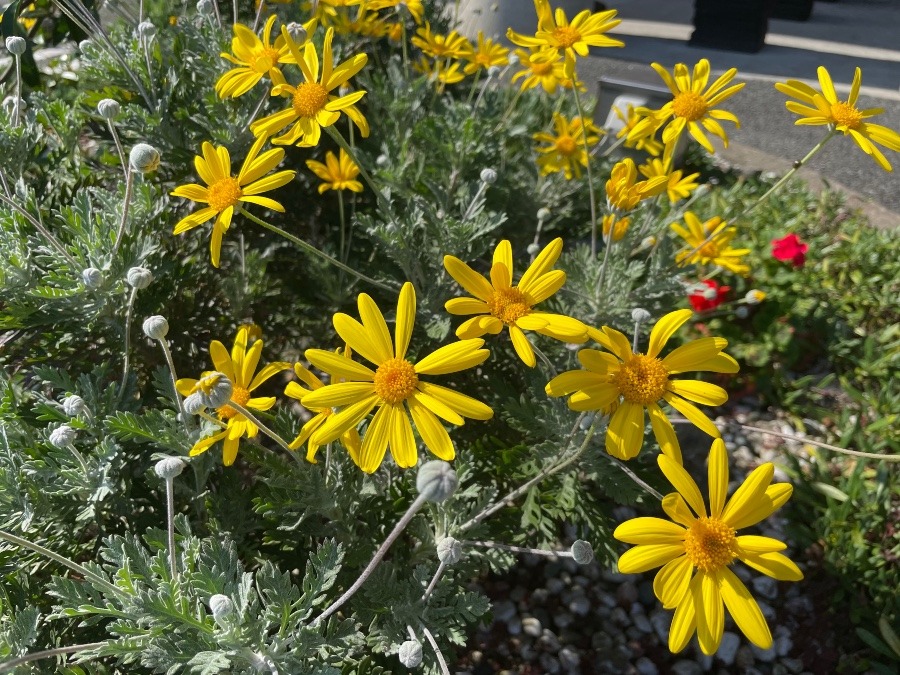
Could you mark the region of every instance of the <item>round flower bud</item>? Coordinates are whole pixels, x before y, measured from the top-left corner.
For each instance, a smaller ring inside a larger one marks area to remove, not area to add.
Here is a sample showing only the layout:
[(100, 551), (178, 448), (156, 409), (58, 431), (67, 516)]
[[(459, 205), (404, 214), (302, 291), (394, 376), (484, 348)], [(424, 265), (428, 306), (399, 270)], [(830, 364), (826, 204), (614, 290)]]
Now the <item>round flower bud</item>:
[(376, 159), (376, 165), (379, 167), (384, 167), (388, 165), (389, 161), (388, 156), (384, 154), (380, 154)]
[(180, 458), (174, 457), (165, 457), (156, 463), (155, 468), (155, 472), (160, 478), (168, 480), (176, 477), (181, 474), (185, 466), (184, 462)]
[(296, 43), (303, 43), (308, 40), (309, 36), (307, 31), (302, 24), (295, 22), (289, 22), (286, 27), (288, 33)]
[(153, 275), (151, 271), (143, 267), (131, 267), (126, 274), (126, 280), (129, 285), (139, 290), (145, 289), (153, 280)]
[(437, 552), (440, 562), (450, 565), (458, 562), (462, 556), (462, 548), (459, 541), (452, 537), (444, 537), (437, 545)]
[(19, 36), (10, 36), (6, 38), (5, 43), (6, 49), (12, 54), (16, 56), (20, 56), (25, 53), (27, 46), (26, 40)]
[(416, 484), (418, 492), (431, 502), (440, 503), (449, 498), (455, 491), (458, 485), (458, 477), (450, 464), (441, 460), (432, 460), (422, 465), (417, 475)]
[(640, 308), (634, 308), (631, 313), (632, 319), (635, 323), (645, 323), (651, 319), (651, 315), (647, 310)]
[(75, 417), (83, 412), (85, 408), (85, 401), (79, 396), (73, 394), (62, 400), (62, 407), (65, 414), (71, 417)]
[(579, 426), (581, 431), (587, 431), (593, 423), (595, 419), (596, 414), (592, 412), (587, 412), (584, 416)]
[(486, 168), (481, 170), (480, 174), (480, 178), (483, 183), (490, 185), (496, 182), (497, 178), (497, 173), (494, 169), (490, 168)]
[(152, 146), (142, 143), (138, 143), (130, 150), (129, 161), (130, 167), (134, 170), (140, 173), (149, 173), (154, 171), (159, 167), (160, 161), (160, 152)]
[(644, 238), (641, 242), (640, 246), (640, 250), (644, 250), (655, 246), (657, 242), (657, 238), (654, 236), (649, 236)]
[(406, 668), (416, 668), (421, 665), (423, 658), (422, 646), (417, 640), (407, 640), (401, 644), (398, 653), (399, 660)]
[(745, 296), (745, 301), (749, 304), (754, 305), (758, 304), (764, 300), (766, 296), (766, 292), (756, 289), (751, 289)]
[(216, 594), (211, 596), (208, 603), (212, 614), (217, 621), (223, 619), (231, 614), (234, 608), (231, 600), (228, 596), (221, 594)]
[(537, 218), (542, 221), (547, 220), (551, 215), (551, 211), (545, 207), (541, 207), (537, 212)]
[(137, 27), (137, 33), (140, 38), (150, 40), (157, 34), (157, 29), (153, 23), (148, 20), (143, 20)]
[(745, 306), (740, 306), (735, 309), (735, 316), (740, 319), (746, 319), (749, 315), (749, 309)]
[(198, 391), (198, 393), (191, 394), (184, 399), (183, 406), (186, 413), (192, 415), (196, 415), (203, 411), (207, 406), (205, 405)]
[(64, 448), (70, 445), (74, 441), (77, 431), (68, 425), (62, 425), (50, 433), (49, 441), (55, 448)]
[(573, 559), (578, 565), (586, 565), (591, 563), (594, 558), (594, 553), (592, 547), (588, 542), (579, 539), (574, 542), (571, 547), (571, 551)]
[(718, 297), (718, 293), (717, 289), (713, 287), (706, 286), (702, 289), (701, 293), (704, 298), (708, 300), (713, 300)]
[(528, 245), (526, 250), (529, 255), (534, 256), (538, 254), (541, 249), (539, 245), (534, 243)]
[(520, 59), (518, 55), (514, 53), (510, 54), (508, 58), (508, 62), (510, 66), (515, 66), (519, 64), (520, 63)]
[(98, 112), (104, 119), (111, 120), (118, 116), (121, 109), (120, 105), (116, 100), (109, 98), (104, 98), (97, 105)]
[(196, 393), (199, 394), (201, 402), (207, 407), (212, 408), (219, 408), (229, 402), (233, 389), (232, 383), (227, 376), (220, 372), (213, 372), (199, 380), (196, 386)]
[(487, 74), (488, 78), (492, 79), (498, 76), (501, 70), (498, 66), (492, 64), (487, 70)]
[(143, 323), (143, 331), (150, 339), (160, 340), (166, 337), (169, 327), (167, 320), (163, 317), (159, 315), (155, 315), (147, 318)]
[(103, 281), (103, 276), (100, 270), (93, 267), (89, 267), (82, 271), (82, 281), (87, 288), (94, 289), (99, 287)]
[(211, 0), (199, 0), (196, 5), (196, 8), (199, 14), (203, 16), (212, 16), (214, 12), (213, 4)]

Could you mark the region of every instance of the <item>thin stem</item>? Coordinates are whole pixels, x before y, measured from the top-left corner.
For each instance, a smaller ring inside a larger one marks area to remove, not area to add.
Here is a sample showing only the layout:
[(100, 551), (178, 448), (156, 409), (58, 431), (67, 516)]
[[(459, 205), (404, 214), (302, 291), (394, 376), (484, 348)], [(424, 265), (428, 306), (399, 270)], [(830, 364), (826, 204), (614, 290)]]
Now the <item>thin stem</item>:
[(175, 536), (174, 523), (174, 478), (166, 478), (167, 523), (167, 543), (169, 551), (170, 574), (173, 580), (178, 580), (178, 574), (176, 564)]
[(0, 529), (0, 538), (18, 546), (29, 549), (46, 557), (76, 572), (96, 586), (101, 587), (108, 592), (118, 595), (123, 595), (124, 592), (106, 580), (98, 576), (81, 565), (50, 550), (40, 545), (12, 534)]
[(741, 424), (741, 428), (771, 435), (785, 439), (813, 445), (821, 448), (848, 455), (857, 457), (875, 459), (892, 462), (900, 462), (900, 454), (892, 455), (865, 452), (848, 449), (803, 437), (774, 431), (762, 428)]
[(61, 655), (101, 648), (107, 646), (109, 642), (97, 642), (77, 645), (73, 645), (36, 652), (0, 663), (0, 672), (5, 672), (10, 671), (21, 665), (32, 662)]
[(401, 30), (402, 34), (401, 38), (402, 48), (402, 55), (404, 67), (404, 74), (408, 76), (409, 72), (409, 63), (407, 47), (407, 30), (405, 16), (401, 20)]
[(218, 4), (218, 0), (212, 0), (212, 3), (217, 24), (220, 29), (224, 28)]
[(6, 204), (28, 220), (67, 261), (71, 266), (73, 270), (79, 270), (80, 267), (77, 261), (68, 253), (60, 242), (35, 218), (27, 211), (21, 207), (13, 200), (3, 195), (0, 195), (0, 201)]
[(600, 157), (604, 158), (609, 156), (611, 154), (623, 144), (627, 141), (627, 134), (618, 139), (610, 146), (604, 150)]
[(495, 134), (503, 127), (516, 105), (524, 90), (520, 87), (516, 92), (508, 106), (501, 117), (499, 122), (494, 128), (492, 133)]
[(439, 580), (442, 576), (447, 566), (446, 561), (441, 561), (436, 571), (424, 593), (421, 599), (422, 603), (427, 602)]
[(426, 638), (430, 644), (434, 652), (443, 675), (451, 675), (449, 668), (437, 644), (435, 639), (427, 627), (421, 625), (422, 630)]
[(214, 424), (218, 426), (223, 429), (227, 429), (227, 424), (203, 411), (199, 411), (197, 415)]
[[(463, 533), (513, 502), (532, 487), (546, 478), (562, 470), (575, 462), (586, 449), (595, 431), (597, 418), (595, 417), (585, 436), (584, 440), (579, 448), (572, 454), (540, 472), (533, 478), (512, 491), (503, 498), (492, 505), (484, 509), (466, 522), (457, 529), (457, 533)], [(578, 427), (578, 422), (573, 429), (572, 436)], [(581, 419), (579, 415), (579, 424)]]
[(348, 251), (346, 251), (346, 231), (345, 210), (343, 194), (343, 190), (337, 190), (338, 194), (339, 217), (340, 223), (340, 230), (339, 253), (341, 262), (346, 264), (348, 256)]
[(111, 262), (115, 260), (122, 242), (128, 218), (134, 183), (134, 172), (129, 163), (126, 173), (126, 182), (124, 200), (122, 211), (122, 215), (116, 236), (111, 258)]
[(623, 462), (617, 458), (607, 455), (610, 460), (615, 464), (639, 486), (653, 496), (662, 502), (663, 495), (646, 483)]
[(259, 0), (259, 3), (253, 25), (252, 29), (255, 34), (258, 29), (260, 20), (266, 4), (265, 0)]
[[(481, 71), (477, 70), (468, 95), (466, 101), (467, 104), (471, 104), (472, 100), (475, 96), (476, 91), (481, 79)], [(474, 110), (470, 113), (470, 117)]]
[(287, 239), (305, 251), (320, 258), (359, 279), (387, 291), (393, 292), (395, 290), (388, 285), (371, 278), (346, 265), (303, 240), (274, 225), (260, 219), (247, 211), (243, 211), (243, 214), (252, 221), (275, 233), (280, 235)]
[(145, 64), (147, 71), (149, 85), (155, 101), (156, 98), (155, 83), (152, 71), (152, 67), (150, 55), (150, 44), (153, 38), (147, 38), (141, 37), (141, 42), (142, 50), (144, 54)]
[(233, 3), (233, 10), (234, 24), (238, 24), (239, 22), (239, 15), (238, 0), (233, 0), (232, 5)]
[(481, 87), (478, 96), (470, 113), (470, 115), (474, 114), (478, 108), (490, 83), (492, 79), (490, 72), (488, 72), (484, 82)]
[(522, 553), (550, 557), (565, 557), (572, 558), (573, 554), (571, 550), (555, 551), (529, 548), (503, 544), (489, 540), (484, 541), (466, 541), (462, 542), (463, 545), (497, 549), (504, 550), (516, 553)]
[(115, 144), (120, 161), (120, 164), (125, 175), (126, 182), (127, 184), (128, 176), (130, 169), (129, 164), (127, 163), (122, 144), (114, 123), (112, 120), (108, 120), (108, 125)]
[[(586, 164), (588, 187), (589, 187), (591, 218), (591, 252), (592, 256), (596, 256), (597, 248), (597, 203), (591, 166), (591, 157), (588, 153)], [(581, 123), (583, 141), (585, 152), (588, 152), (588, 140), (585, 116), (578, 90), (577, 82), (573, 77), (573, 91), (577, 109)]]
[(612, 223), (610, 230), (610, 237), (605, 243), (605, 250), (602, 264), (597, 284), (596, 295), (599, 297), (604, 287), (610, 252), (613, 245), (613, 234), (615, 223)]
[(252, 423), (257, 426), (260, 430), (279, 444), (283, 449), (292, 454), (295, 452), (290, 448), (288, 443), (283, 440), (278, 434), (270, 429), (263, 423), (245, 407), (231, 399), (226, 405), (232, 407), (245, 417)]
[(20, 113), (21, 91), (22, 87), (21, 66), (21, 55), (17, 54), (14, 55), (16, 76), (16, 91), (13, 112), (13, 128), (19, 127)]
[(416, 514), (426, 502), (425, 496), (420, 494), (412, 503), (374, 555), (370, 562), (350, 588), (324, 611), (315, 621), (314, 625), (321, 623), (340, 609), (358, 590), (371, 575), (374, 570), (384, 557), (391, 546)]
[(130, 363), (130, 344), (131, 330), (133, 315), (133, 307), (138, 290), (136, 287), (132, 287), (127, 305), (125, 320), (125, 341), (122, 379), (117, 401), (121, 403), (125, 391)]
[(339, 131), (332, 126), (323, 127), (336, 143), (348, 153), (359, 169), (361, 175), (375, 195), (384, 214), (389, 216), (393, 221), (393, 212), (389, 203), (374, 182), (367, 170), (357, 157), (354, 149), (348, 144)]
[(487, 188), (487, 183), (481, 181), (478, 189), (472, 199), (465, 212), (462, 214), (461, 221), (466, 222), (476, 208), (476, 203), (484, 194)]

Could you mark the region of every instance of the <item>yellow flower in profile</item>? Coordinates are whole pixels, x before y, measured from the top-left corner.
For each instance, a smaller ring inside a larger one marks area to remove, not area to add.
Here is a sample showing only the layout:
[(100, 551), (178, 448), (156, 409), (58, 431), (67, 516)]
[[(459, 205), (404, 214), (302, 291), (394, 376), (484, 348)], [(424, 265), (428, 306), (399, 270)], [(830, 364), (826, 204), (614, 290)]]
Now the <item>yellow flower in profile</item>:
[(555, 50), (550, 49), (536, 50), (516, 49), (515, 53), (519, 59), (519, 65), (523, 68), (513, 75), (512, 82), (522, 79), (520, 87), (522, 91), (540, 86), (549, 94), (555, 93), (558, 87), (562, 86), (562, 82), (567, 79), (564, 72), (563, 57)]
[[(305, 387), (296, 382), (289, 382), (285, 389), (285, 395), (300, 401), (305, 396), (326, 386), (319, 378), (301, 364), (297, 362), (294, 366), (294, 371)], [(290, 448), (296, 450), (309, 440), (313, 433), (334, 413), (332, 407), (314, 407), (307, 409), (316, 414), (304, 424), (298, 436), (289, 444)], [(354, 428), (350, 428), (340, 438), (341, 442), (347, 450), (355, 464), (359, 465), (360, 457), (361, 441), (358, 431)], [(307, 447), (306, 460), (312, 463), (317, 463), (316, 454), (321, 446), (310, 441)]]
[[(540, 154), (537, 161), (541, 176), (562, 171), (568, 181), (581, 175), (582, 167), (586, 167), (589, 160), (588, 148), (598, 142), (601, 132), (589, 118), (585, 124), (579, 115), (568, 121), (561, 113), (554, 113), (553, 121), (556, 134), (541, 132), (534, 134), (534, 140), (548, 145), (536, 148)], [(587, 131), (587, 147), (585, 144), (584, 131)]]
[(820, 66), (817, 71), (821, 92), (800, 81), (794, 80), (775, 84), (777, 91), (799, 100), (786, 102), (786, 109), (802, 117), (795, 122), (796, 125), (828, 125), (845, 135), (849, 135), (864, 152), (869, 155), (886, 171), (892, 171), (892, 167), (883, 154), (874, 144), (878, 143), (894, 151), (900, 152), (900, 134), (884, 126), (870, 123), (865, 120), (883, 112), (883, 108), (875, 108), (859, 110), (856, 106), (861, 82), (861, 68), (856, 68), (850, 92), (846, 101), (838, 98), (830, 75), (824, 67)]
[(339, 158), (331, 151), (327, 151), (324, 164), (314, 160), (306, 160), (307, 167), (324, 181), (318, 188), (318, 192), (321, 194), (328, 190), (350, 190), (354, 192), (363, 192), (363, 185), (356, 178), (360, 172), (359, 168), (342, 147), (339, 151)]
[(304, 396), (300, 403), (309, 408), (341, 408), (337, 413), (330, 415), (310, 437), (310, 442), (319, 445), (330, 442), (357, 426), (373, 409), (377, 409), (366, 430), (359, 453), (359, 467), (369, 474), (378, 469), (388, 448), (399, 468), (409, 468), (417, 463), (417, 449), (410, 417), (426, 447), (439, 458), (449, 462), (456, 456), (453, 444), (440, 419), (458, 425), (464, 424), (464, 417), (481, 420), (491, 419), (493, 412), (487, 405), (452, 389), (421, 380), (420, 376), (443, 375), (462, 371), (480, 365), (489, 355), (481, 339), (462, 340), (442, 347), (413, 363), (406, 356), (415, 321), (416, 297), (412, 283), (406, 282), (400, 291), (393, 342), (382, 313), (372, 299), (365, 293), (358, 295), (358, 305), (361, 322), (343, 313), (335, 314), (333, 320), (336, 331), (352, 350), (376, 366), (374, 370), (345, 356), (323, 350), (309, 349), (304, 354), (313, 365), (345, 381), (322, 387)]
[(455, 256), (444, 256), (444, 265), (447, 271), (460, 286), (473, 297), (459, 297), (448, 300), (444, 305), (449, 314), (463, 316), (474, 315), (457, 327), (456, 334), (462, 340), (480, 337), (485, 334), (498, 334), (507, 326), (516, 355), (530, 368), (536, 365), (535, 353), (523, 330), (533, 331), (564, 342), (577, 343), (585, 342), (587, 338), (587, 325), (571, 317), (534, 310), (534, 306), (548, 299), (565, 284), (566, 275), (562, 270), (552, 270), (562, 251), (563, 241), (558, 237), (548, 244), (537, 256), (523, 275), (516, 286), (512, 286), (513, 272), (512, 248), (508, 240), (501, 241), (495, 249), (489, 281)]
[(477, 40), (477, 46), (475, 46), (473, 52), (465, 59), (470, 62), (464, 67), (464, 72), (468, 75), (474, 74), (480, 70), (486, 70), (492, 66), (502, 67), (509, 64), (509, 50), (501, 44), (489, 38), (487, 40), (482, 31), (478, 31)]
[(649, 414), (652, 429), (663, 454), (681, 463), (681, 450), (673, 427), (658, 404), (664, 401), (704, 432), (716, 438), (721, 435), (710, 419), (690, 401), (706, 405), (721, 405), (727, 401), (727, 393), (719, 386), (696, 380), (674, 380), (670, 376), (685, 372), (704, 371), (720, 373), (736, 373), (739, 368), (737, 362), (723, 351), (727, 345), (725, 338), (707, 337), (694, 340), (675, 349), (662, 359), (660, 354), (670, 338), (692, 315), (691, 310), (683, 309), (665, 315), (655, 325), (650, 333), (647, 353), (633, 353), (631, 341), (622, 333), (607, 326), (599, 330), (590, 327), (589, 336), (611, 353), (590, 349), (581, 350), (577, 357), (586, 370), (568, 371), (557, 376), (546, 385), (546, 393), (551, 396), (570, 396), (568, 406), (575, 411), (605, 410), (613, 403), (620, 402), (610, 420), (606, 438), (606, 449), (609, 454), (623, 460), (631, 459), (639, 453), (644, 438), (645, 408)]
[[(186, 378), (176, 381), (176, 389), (185, 397), (199, 389), (203, 378), (217, 371), (225, 375), (233, 384), (231, 400), (250, 410), (259, 411), (269, 410), (276, 402), (275, 397), (251, 397), (251, 393), (274, 375), (292, 367), (287, 362), (276, 362), (266, 365), (256, 374), (263, 346), (262, 340), (256, 340), (248, 349), (249, 331), (246, 326), (239, 328), (230, 354), (225, 346), (218, 340), (212, 340), (208, 351), (216, 371), (205, 371), (199, 380)], [(226, 429), (196, 442), (189, 452), (190, 456), (196, 456), (206, 451), (218, 441), (223, 440), (223, 462), (225, 466), (233, 465), (237, 454), (241, 437), (253, 438), (258, 434), (259, 428), (234, 408), (226, 404), (217, 410), (219, 419), (227, 423)]]
[(421, 25), (424, 13), (424, 8), (422, 0), (369, 0), (367, 7), (374, 11), (385, 9), (393, 9), (398, 12), (402, 6), (408, 11), (413, 18), (416, 24)]
[(660, 110), (637, 109), (646, 116), (630, 131), (629, 138), (633, 138), (646, 134), (649, 127), (655, 130), (665, 125), (661, 138), (665, 146), (663, 162), (669, 165), (676, 144), (686, 128), (694, 140), (711, 153), (716, 152), (705, 132), (718, 136), (728, 147), (728, 136), (718, 120), (727, 120), (740, 127), (739, 120), (732, 112), (714, 108), (722, 101), (732, 96), (745, 86), (741, 83), (725, 88), (738, 72), (736, 68), (729, 69), (707, 87), (710, 75), (710, 65), (707, 59), (701, 59), (694, 67), (692, 75), (684, 63), (677, 63), (671, 76), (662, 65), (655, 63), (650, 64), (673, 93), (673, 100), (668, 102)]
[(473, 52), (472, 46), (468, 39), (461, 35), (455, 30), (446, 35), (433, 33), (429, 21), (416, 31), (416, 36), (411, 39), (412, 43), (421, 49), (423, 53), (435, 59), (465, 59), (470, 58)]
[(732, 249), (729, 245), (737, 233), (736, 228), (727, 226), (726, 222), (718, 216), (701, 223), (694, 213), (688, 211), (683, 215), (686, 228), (679, 223), (671, 223), (671, 229), (686, 242), (688, 247), (676, 254), (676, 261), (679, 265), (696, 264), (704, 265), (711, 264), (721, 267), (741, 276), (747, 276), (750, 270), (749, 266), (742, 262), (741, 258), (750, 253), (750, 249)]
[[(250, 29), (240, 24), (234, 24), (233, 30), (235, 35), (231, 42), (233, 55), (223, 52), (219, 56), (239, 66), (222, 75), (214, 86), (219, 98), (236, 98), (246, 93), (264, 77), (273, 78), (273, 71), (278, 69), (279, 63), (296, 63), (288, 47), (283, 38), (279, 36), (273, 45), (271, 38), (271, 31), (277, 17), (274, 13), (268, 18), (262, 32), (262, 40)], [(315, 31), (315, 19), (303, 25), (308, 36)]]
[(614, 165), (605, 187), (609, 207), (621, 213), (634, 209), (640, 201), (660, 194), (666, 190), (666, 177), (660, 176), (641, 181), (637, 180), (638, 172), (634, 161), (630, 158), (626, 158)]
[(284, 207), (277, 201), (259, 195), (283, 186), (292, 180), (296, 172), (292, 170), (283, 170), (267, 176), (284, 158), (284, 149), (272, 149), (260, 154), (266, 139), (262, 137), (257, 139), (249, 151), (237, 176), (232, 176), (230, 154), (225, 147), (214, 147), (209, 141), (202, 144), (202, 156), (196, 156), (194, 162), (197, 175), (208, 185), (190, 184), (177, 187), (170, 194), (208, 205), (184, 218), (176, 224), (173, 233), (180, 234), (196, 227), (216, 216), (210, 241), (211, 260), (214, 267), (219, 267), (222, 241), (224, 235), (230, 227), (234, 215), (242, 210), (246, 203), (256, 204), (275, 211), (284, 212)]
[(429, 80), (437, 84), (437, 90), (442, 93), (446, 85), (455, 84), (463, 80), (465, 77), (463, 70), (462, 62), (449, 59), (441, 59), (431, 60), (423, 55), (419, 60), (413, 64), (413, 69), (427, 76)]
[(640, 173), (649, 179), (661, 176), (666, 178), (666, 191), (670, 202), (674, 204), (683, 199), (687, 199), (700, 184), (694, 180), (699, 177), (699, 172), (684, 176), (681, 169), (669, 172), (665, 164), (660, 159), (654, 158), (639, 167)]
[(708, 513), (699, 487), (684, 468), (666, 456), (658, 456), (659, 468), (677, 491), (664, 496), (662, 507), (671, 520), (649, 517), (634, 518), (618, 525), (613, 537), (635, 546), (618, 558), (619, 573), (640, 573), (661, 567), (653, 582), (654, 593), (666, 609), (675, 609), (667, 644), (673, 654), (682, 651), (696, 631), (701, 650), (708, 656), (717, 652), (723, 633), (726, 608), (738, 627), (751, 642), (762, 649), (769, 649), (774, 641), (762, 612), (744, 584), (730, 568), (736, 560), (778, 581), (800, 581), (804, 576), (796, 564), (780, 552), (787, 546), (775, 538), (756, 535), (738, 535), (736, 531), (755, 525), (778, 510), (792, 495), (792, 486), (787, 483), (772, 483), (774, 468), (773, 463), (765, 463), (753, 470), (726, 502), (729, 481), (728, 460), (724, 442), (717, 438), (710, 449), (708, 469), (709, 503)]
[(608, 241), (611, 231), (613, 243), (619, 241), (625, 236), (631, 222), (631, 217), (618, 218), (613, 214), (608, 214), (604, 216), (602, 223), (602, 230), (604, 241)]
[(310, 3), (308, 10), (315, 8), (315, 13), (314, 17), (319, 20), (326, 26), (333, 26), (336, 22), (343, 12), (347, 12), (349, 8), (363, 6), (365, 5), (365, 0), (318, 0), (314, 3)]
[(643, 118), (635, 109), (633, 105), (629, 103), (625, 113), (617, 106), (613, 106), (612, 110), (623, 124), (622, 128), (617, 131), (616, 138), (621, 139), (625, 137), (624, 146), (645, 152), (654, 157), (658, 156), (663, 150), (663, 144), (655, 138), (656, 130), (651, 127), (645, 127), (643, 135), (631, 137), (631, 132)]
[(332, 23), (336, 33), (340, 35), (355, 35), (375, 39), (382, 37), (387, 34), (388, 26), (373, 12), (364, 4), (355, 15), (345, 14), (337, 14)]
[(614, 18), (617, 14), (616, 10), (593, 13), (588, 10), (581, 11), (569, 22), (563, 9), (557, 8), (553, 13), (548, 0), (534, 0), (538, 21), (537, 31), (534, 36), (521, 35), (508, 28), (507, 38), (516, 45), (529, 48), (550, 48), (556, 50), (573, 63), (576, 56), (588, 57), (590, 47), (624, 47), (624, 42), (606, 36), (605, 33), (619, 25), (622, 21)]
[(336, 96), (329, 93), (343, 85), (361, 70), (368, 58), (366, 54), (359, 54), (334, 67), (332, 53), (333, 27), (327, 30), (323, 45), (321, 70), (315, 46), (311, 43), (306, 43), (303, 54), (288, 33), (286, 28), (282, 26), (282, 35), (303, 74), (305, 81), (295, 87), (290, 85), (280, 76), (273, 79), (272, 95), (286, 95), (291, 97), (291, 107), (254, 122), (250, 128), (255, 135), (268, 137), (278, 133), (287, 126), (294, 124), (288, 132), (271, 140), (275, 144), (296, 144), (302, 147), (311, 147), (318, 144), (321, 136), (321, 128), (335, 125), (342, 110), (356, 123), (364, 137), (368, 137), (368, 123), (360, 124), (357, 118), (362, 117), (354, 108), (354, 115), (348, 111), (365, 95), (366, 91), (356, 91), (343, 96)]

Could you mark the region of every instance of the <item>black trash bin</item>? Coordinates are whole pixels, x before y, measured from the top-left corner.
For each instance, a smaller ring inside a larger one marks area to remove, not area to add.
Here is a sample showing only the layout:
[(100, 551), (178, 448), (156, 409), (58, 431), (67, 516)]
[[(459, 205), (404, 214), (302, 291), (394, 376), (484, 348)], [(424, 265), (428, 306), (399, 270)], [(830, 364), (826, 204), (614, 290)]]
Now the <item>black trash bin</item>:
[(694, 29), (689, 44), (693, 46), (754, 53), (760, 51), (764, 45), (768, 24), (775, 0), (695, 0), (693, 21)]
[(814, 0), (775, 0), (774, 6), (772, 14), (772, 18), (800, 21), (805, 21), (809, 19), (813, 10)]

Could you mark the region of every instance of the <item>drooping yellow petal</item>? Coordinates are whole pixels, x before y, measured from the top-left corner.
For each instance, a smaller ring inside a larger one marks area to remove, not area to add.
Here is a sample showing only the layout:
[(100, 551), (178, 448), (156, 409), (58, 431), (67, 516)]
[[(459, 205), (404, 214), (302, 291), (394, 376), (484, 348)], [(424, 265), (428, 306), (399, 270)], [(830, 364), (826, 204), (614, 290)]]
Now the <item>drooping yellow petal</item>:
[(722, 387), (709, 383), (696, 380), (670, 380), (667, 386), (668, 390), (674, 392), (680, 396), (696, 403), (713, 406), (723, 405), (728, 400), (728, 394)]
[(697, 629), (698, 641), (704, 654), (713, 656), (719, 647), (724, 629), (724, 609), (717, 578), (715, 573), (697, 572), (701, 580), (699, 590), (695, 592), (693, 587), (694, 603), (697, 614)]
[(261, 369), (251, 381), (248, 387), (248, 391), (253, 391), (270, 378), (278, 373), (282, 372), (291, 368), (291, 364), (287, 362), (272, 362)]
[(659, 571), (653, 581), (653, 587), (655, 595), (662, 603), (664, 608), (671, 609), (679, 605), (688, 590), (693, 569), (691, 561), (684, 555), (667, 562)]
[(375, 406), (379, 400), (377, 395), (373, 394), (368, 397), (350, 405), (336, 413), (332, 414), (319, 430), (313, 434), (311, 441), (317, 445), (323, 445), (336, 439), (348, 430), (355, 427)]
[(418, 385), (419, 391), (439, 401), (464, 417), (480, 420), (489, 420), (493, 415), (493, 410), (484, 403), (464, 394), (440, 385), (420, 381)]
[(656, 460), (660, 468), (667, 479), (684, 498), (697, 516), (706, 516), (706, 510), (701, 493), (696, 483), (690, 475), (681, 465), (665, 455), (659, 455)]
[(742, 512), (739, 518), (735, 518), (729, 523), (736, 529), (740, 529), (754, 525), (769, 516), (782, 506), (790, 498), (793, 488), (789, 483), (777, 483), (769, 486), (763, 496), (750, 508)]
[(473, 296), (485, 302), (489, 301), (493, 293), (493, 289), (489, 282), (481, 275), (477, 273), (466, 264), (454, 256), (448, 255), (444, 257), (444, 265), (447, 271), (454, 280), (467, 292)]
[(738, 627), (751, 642), (762, 649), (769, 649), (772, 645), (772, 635), (758, 605), (740, 579), (726, 567), (718, 570), (716, 574), (720, 582), (720, 593), (727, 609)]
[(326, 408), (338, 407), (352, 404), (372, 395), (375, 390), (375, 385), (370, 382), (351, 382), (340, 382), (322, 387), (305, 395), (301, 400), (301, 404), (305, 407)]
[(408, 468), (414, 466), (417, 462), (417, 448), (411, 425), (402, 404), (395, 406), (390, 421), (390, 451), (399, 468)]
[(700, 429), (714, 438), (719, 438), (721, 434), (713, 422), (701, 411), (695, 406), (689, 402), (667, 391), (663, 398), (674, 408), (688, 419), (689, 421)]
[(651, 403), (647, 408), (653, 432), (662, 452), (678, 463), (682, 463), (682, 455), (676, 433), (671, 423), (656, 403)]
[(754, 509), (765, 496), (766, 490), (769, 486), (774, 474), (774, 464), (767, 462), (754, 469), (747, 477), (739, 488), (734, 493), (722, 512), (721, 519), (733, 527), (748, 512)]
[(360, 455), (360, 468), (367, 473), (372, 473), (378, 469), (388, 448), (393, 415), (397, 413), (394, 405), (384, 404), (379, 407), (369, 425), (364, 437)]
[(574, 392), (600, 383), (599, 378), (604, 377), (592, 372), (582, 370), (566, 371), (558, 375), (549, 381), (545, 388), (545, 392), (550, 396), (558, 397), (568, 395)]
[(674, 522), (679, 523), (689, 528), (697, 519), (688, 506), (682, 495), (676, 492), (665, 495), (661, 504), (664, 511)]
[(484, 362), (488, 357), (490, 353), (487, 349), (481, 349), (484, 343), (483, 339), (478, 338), (467, 340), (462, 340), (443, 346), (420, 360), (415, 365), (416, 374), (435, 375), (449, 374), (474, 367)]
[(801, 581), (804, 575), (796, 564), (780, 552), (771, 551), (763, 553), (755, 553), (745, 552), (739, 557), (744, 563), (762, 573), (781, 581)]
[(644, 409), (641, 405), (625, 401), (617, 408), (610, 421), (606, 437), (606, 449), (609, 454), (622, 460), (630, 460), (639, 453), (643, 441), (644, 429)]
[(448, 433), (435, 415), (415, 399), (411, 398), (406, 401), (418, 432), (428, 449), (436, 456), (445, 461), (452, 461), (455, 457), (454, 448)]
[(509, 325), (509, 333), (514, 349), (516, 353), (525, 365), (531, 368), (535, 367), (536, 363), (536, 359), (533, 348), (522, 330), (515, 325)]
[(707, 337), (691, 341), (677, 348), (662, 359), (662, 363), (670, 373), (676, 373), (700, 370), (698, 365), (713, 358), (727, 346), (727, 339), (713, 337)]
[(673, 653), (679, 653), (686, 647), (697, 627), (696, 610), (692, 588), (701, 582), (698, 574), (689, 585), (689, 590), (683, 596), (675, 611), (670, 628), (668, 642), (669, 650)]
[(737, 542), (741, 551), (748, 553), (767, 553), (781, 551), (786, 549), (786, 544), (776, 539), (769, 537), (754, 535), (743, 535), (737, 537)]
[(672, 335), (692, 316), (692, 311), (688, 309), (682, 309), (667, 314), (657, 321), (650, 333), (649, 343), (647, 355), (651, 357), (656, 358)]
[(373, 382), (375, 373), (366, 366), (344, 356), (327, 350), (309, 349), (303, 354), (307, 360), (318, 368), (338, 378)]

